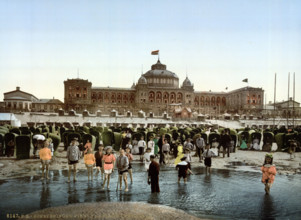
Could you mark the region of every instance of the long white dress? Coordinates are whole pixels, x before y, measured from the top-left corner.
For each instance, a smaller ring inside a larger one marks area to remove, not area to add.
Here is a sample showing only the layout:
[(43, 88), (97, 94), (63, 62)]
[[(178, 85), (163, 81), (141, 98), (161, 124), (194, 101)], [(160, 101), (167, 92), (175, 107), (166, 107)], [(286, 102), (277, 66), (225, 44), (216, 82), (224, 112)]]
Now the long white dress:
[(149, 153), (154, 154), (154, 148), (155, 144), (154, 141), (150, 140), (149, 142), (148, 140), (148, 148), (152, 149), (151, 150), (151, 152)]

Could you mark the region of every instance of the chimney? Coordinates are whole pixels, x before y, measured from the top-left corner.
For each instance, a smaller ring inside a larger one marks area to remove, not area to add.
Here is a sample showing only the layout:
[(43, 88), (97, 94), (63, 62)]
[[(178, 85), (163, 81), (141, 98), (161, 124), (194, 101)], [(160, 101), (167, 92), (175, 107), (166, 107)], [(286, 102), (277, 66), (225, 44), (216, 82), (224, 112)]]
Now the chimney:
[(16, 86), (16, 90), (19, 91), (20, 89), (19, 85), (17, 88)]

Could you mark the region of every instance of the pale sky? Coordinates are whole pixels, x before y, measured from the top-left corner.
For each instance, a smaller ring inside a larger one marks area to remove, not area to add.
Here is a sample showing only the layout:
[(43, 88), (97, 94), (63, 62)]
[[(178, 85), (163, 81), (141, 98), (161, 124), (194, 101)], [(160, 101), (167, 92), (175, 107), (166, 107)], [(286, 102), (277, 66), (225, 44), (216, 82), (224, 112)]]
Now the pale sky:
[[(80, 78), (87, 79), (92, 82), (92, 86), (130, 87), (133, 81), (137, 82), (143, 69), (144, 74), (158, 58), (150, 55), (151, 51), (159, 49), (161, 62), (167, 65), (167, 69), (174, 72), (179, 76), (181, 85), (187, 75), (193, 83), (196, 91), (225, 91), (226, 86), (231, 90), (246, 86), (242, 81), (245, 77), (249, 79), (249, 86), (261, 87), (266, 91), (268, 101), (273, 99), (274, 74), (277, 73), (277, 101), (285, 100), (288, 96), (288, 74), (296, 72), (296, 100), (301, 102), (301, 1), (253, 0), (186, 0), (117, 0), (113, 1), (89, 0), (80, 1), (74, 0), (0, 0), (0, 100), (3, 100), (3, 93), (14, 90), (16, 86), (20, 86), (22, 90), (33, 94), (39, 98), (58, 98), (63, 102), (64, 90), (63, 81), (69, 78), (76, 78), (78, 68)], [(292, 96), (292, 86), (291, 82), (290, 96)]]

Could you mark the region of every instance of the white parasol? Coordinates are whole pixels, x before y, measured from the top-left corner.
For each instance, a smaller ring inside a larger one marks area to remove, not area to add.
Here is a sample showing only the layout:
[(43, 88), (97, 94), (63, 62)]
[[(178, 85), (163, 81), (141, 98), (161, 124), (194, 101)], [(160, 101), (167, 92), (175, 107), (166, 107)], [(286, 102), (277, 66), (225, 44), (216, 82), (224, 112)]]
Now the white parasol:
[(44, 141), (46, 139), (44, 135), (38, 134), (37, 134), (33, 136), (33, 139)]

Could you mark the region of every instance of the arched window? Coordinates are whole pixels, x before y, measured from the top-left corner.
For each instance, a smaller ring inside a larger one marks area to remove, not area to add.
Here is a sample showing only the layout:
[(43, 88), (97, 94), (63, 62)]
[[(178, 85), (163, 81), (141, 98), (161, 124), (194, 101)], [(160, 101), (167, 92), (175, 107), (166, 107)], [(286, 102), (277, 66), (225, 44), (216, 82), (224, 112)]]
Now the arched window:
[(222, 97), (222, 105), (225, 106), (226, 104), (226, 98), (224, 97)]

